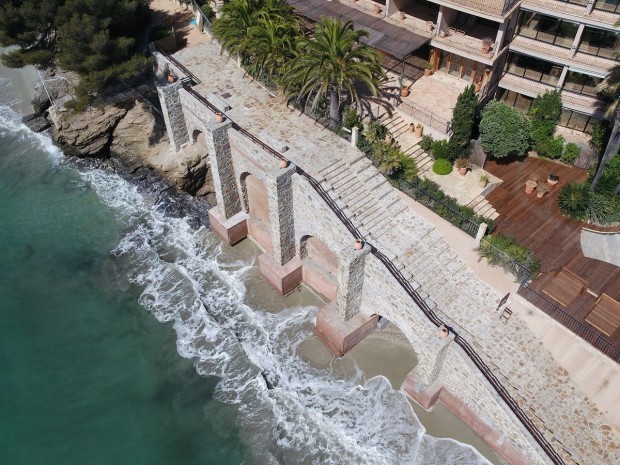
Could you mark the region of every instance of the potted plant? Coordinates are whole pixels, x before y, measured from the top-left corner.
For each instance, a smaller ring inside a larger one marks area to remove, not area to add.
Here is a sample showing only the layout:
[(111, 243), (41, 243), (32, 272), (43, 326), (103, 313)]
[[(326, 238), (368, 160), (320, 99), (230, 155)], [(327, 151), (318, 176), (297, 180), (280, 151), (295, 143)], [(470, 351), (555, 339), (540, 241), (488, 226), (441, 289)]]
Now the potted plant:
[(435, 26), (436, 25), (432, 22), (434, 21), (426, 21), (426, 25), (429, 32), (432, 32)]
[(480, 92), (482, 81), (482, 77), (478, 75), (476, 75), (474, 79), (475, 91), (476, 93)]
[(216, 112), (215, 117), (215, 119), (217, 123), (221, 123), (223, 122), (225, 118), (223, 114), (220, 112)]
[(402, 73), (399, 77), (400, 97), (405, 97), (409, 96), (410, 92), (409, 88), (408, 87), (404, 85), (404, 76)]
[(486, 187), (486, 186), (488, 182), (488, 176), (485, 174), (484, 174), (480, 176), (479, 182), (479, 186), (482, 188)]
[(469, 166), (469, 160), (465, 158), (459, 158), (455, 160), (454, 165), (454, 166), (458, 171), (460, 175), (465, 175)]
[(378, 4), (374, 4), (373, 10), (375, 14), (379, 14), (381, 13), (381, 9), (379, 5)]
[(401, 21), (405, 20), (406, 16), (404, 12), (405, 11), (400, 11), (399, 13), (399, 17)]
[(559, 181), (559, 176), (552, 174), (550, 174), (547, 179), (547, 183), (549, 186), (553, 186), (557, 184)]
[(531, 194), (536, 188), (538, 183), (534, 180), (532, 179), (528, 179), (525, 184), (526, 188), (525, 189), (526, 194)]
[(423, 127), (422, 125), (418, 123), (415, 127), (415, 137), (421, 138), (423, 134)]
[(445, 38), (447, 35), (446, 31), (442, 29), (442, 30), (439, 31), (439, 35), (440, 37)]
[(354, 244), (354, 249), (356, 250), (360, 250), (362, 249), (364, 244), (363, 245), (363, 240), (357, 238)]
[(491, 47), (493, 43), (493, 39), (490, 37), (486, 37), (482, 39), (482, 51), (483, 53), (488, 54), (490, 51)]
[(174, 83), (177, 79), (176, 75), (172, 72), (171, 71), (168, 73), (167, 80), (170, 83)]
[(432, 65), (428, 60), (425, 65), (424, 74), (424, 76), (430, 76), (432, 73)]
[(413, 133), (414, 133), (415, 129), (415, 125), (414, 123), (410, 123), (408, 128), (408, 132)]
[(283, 158), (279, 160), (279, 167), (282, 169), (287, 168), (289, 164), (289, 161), (287, 159)]
[(540, 198), (544, 196), (544, 194), (550, 191), (550, 189), (548, 185), (544, 183), (539, 183), (536, 188), (537, 193), (537, 197)]
[(387, 144), (391, 145), (393, 141), (393, 137), (391, 133), (388, 131), (385, 136), (384, 142)]

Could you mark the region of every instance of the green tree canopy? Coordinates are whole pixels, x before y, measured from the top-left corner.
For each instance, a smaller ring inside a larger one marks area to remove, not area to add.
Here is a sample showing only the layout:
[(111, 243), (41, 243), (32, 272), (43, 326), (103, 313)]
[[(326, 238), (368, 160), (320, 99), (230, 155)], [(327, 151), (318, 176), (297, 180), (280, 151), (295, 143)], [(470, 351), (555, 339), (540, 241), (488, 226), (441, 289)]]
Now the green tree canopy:
[(451, 158), (455, 159), (462, 156), (467, 156), (473, 129), (478, 101), (474, 86), (470, 85), (459, 95), (453, 111), (452, 124), (452, 135), (449, 142)]
[(373, 96), (379, 96), (381, 80), (385, 75), (379, 63), (378, 51), (358, 42), (361, 38), (369, 34), (363, 30), (355, 30), (352, 21), (344, 22), (340, 19), (324, 18), (316, 25), (312, 38), (300, 38), (298, 42), (297, 54), (284, 77), (285, 90), (291, 95), (310, 100), (314, 109), (322, 97), (328, 97), (330, 104), (330, 118), (332, 122), (340, 122), (340, 107), (343, 93), (346, 93), (354, 104), (361, 106), (358, 90), (362, 88)]
[(521, 155), (528, 149), (530, 140), (530, 123), (526, 116), (522, 114), (515, 109), (501, 102), (493, 101), (487, 104), (482, 112), (482, 118), (480, 124), (480, 138), (482, 146), (485, 150), (491, 152), (495, 157), (500, 158), (512, 155)]
[(84, 107), (92, 98), (120, 79), (128, 79), (141, 73), (146, 68), (147, 58), (137, 53), (137, 40), (146, 27), (146, 13), (142, 0), (48, 0), (44, 1), (22, 0), (6, 0), (0, 7), (0, 45), (17, 45), (19, 49), (9, 52), (1, 58), (7, 66), (19, 67), (29, 64), (45, 67), (56, 60), (63, 69), (77, 72), (81, 79), (76, 91), (78, 107)]

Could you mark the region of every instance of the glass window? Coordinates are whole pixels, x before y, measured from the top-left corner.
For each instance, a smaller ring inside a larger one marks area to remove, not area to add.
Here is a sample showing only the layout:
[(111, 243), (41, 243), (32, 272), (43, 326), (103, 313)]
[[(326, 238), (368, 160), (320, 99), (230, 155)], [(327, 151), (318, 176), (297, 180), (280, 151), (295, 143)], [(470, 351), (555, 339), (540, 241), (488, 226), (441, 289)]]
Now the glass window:
[(563, 67), (550, 62), (544, 61), (531, 57), (511, 52), (508, 59), (505, 67), (505, 71), (528, 79), (554, 86), (558, 84)]
[(522, 11), (519, 16), (517, 31), (516, 34), (549, 43), (562, 47), (567, 48), (571, 47), (578, 29), (578, 24), (573, 22), (566, 21), (556, 18), (526, 11)]
[(597, 0), (594, 6), (595, 9), (614, 12), (615, 13), (620, 13), (620, 0)]
[(584, 30), (578, 51), (589, 54), (612, 59), (615, 59), (615, 54), (618, 52), (620, 33), (612, 31), (607, 31), (587, 26)]
[(564, 89), (574, 92), (595, 97), (597, 97), (596, 86), (601, 83), (603, 79), (585, 74), (572, 71), (568, 73), (564, 86)]

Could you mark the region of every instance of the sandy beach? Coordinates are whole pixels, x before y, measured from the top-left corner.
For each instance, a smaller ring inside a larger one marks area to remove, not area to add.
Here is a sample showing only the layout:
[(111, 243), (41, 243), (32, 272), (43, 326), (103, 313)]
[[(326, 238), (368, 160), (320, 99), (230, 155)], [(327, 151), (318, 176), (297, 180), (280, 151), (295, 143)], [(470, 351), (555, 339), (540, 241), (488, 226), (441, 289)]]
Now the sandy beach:
[[(10, 106), (15, 111), (25, 115), (33, 112), (31, 101), (34, 95), (34, 86), (39, 80), (39, 76), (35, 67), (29, 66), (19, 69), (6, 68), (0, 61), (0, 79), (3, 85), (0, 103)], [(6, 51), (8, 48), (0, 48), (0, 54)]]

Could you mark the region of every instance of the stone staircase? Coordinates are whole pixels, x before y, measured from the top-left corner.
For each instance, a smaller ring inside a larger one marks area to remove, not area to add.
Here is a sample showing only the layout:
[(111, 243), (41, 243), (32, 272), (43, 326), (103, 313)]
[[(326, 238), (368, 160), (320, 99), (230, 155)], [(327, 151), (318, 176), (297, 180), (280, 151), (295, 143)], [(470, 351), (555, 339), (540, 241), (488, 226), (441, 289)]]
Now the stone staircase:
[(404, 154), (414, 159), (420, 175), (431, 169), (434, 161), (432, 157), (419, 146), (419, 140), (412, 134), (408, 132), (409, 126), (403, 119), (399, 112), (395, 112), (391, 115), (387, 112), (380, 116), (379, 121), (386, 126), (394, 138), (399, 144)]
[(430, 225), (411, 213), (407, 206), (385, 178), (366, 157), (361, 156), (351, 164), (340, 160), (319, 172), (321, 182), (325, 190), (344, 211), (364, 236), (377, 244), (395, 264), (405, 277), (426, 301), (432, 309), (437, 305), (432, 298), (430, 290), (436, 291), (441, 289), (441, 283), (447, 279), (449, 274), (456, 273), (465, 266), (451, 249), (446, 241)]
[(499, 214), (492, 205), (488, 202), (484, 196), (479, 195), (473, 199), (467, 206), (473, 209), (475, 213), (489, 219), (493, 220), (497, 218)]

